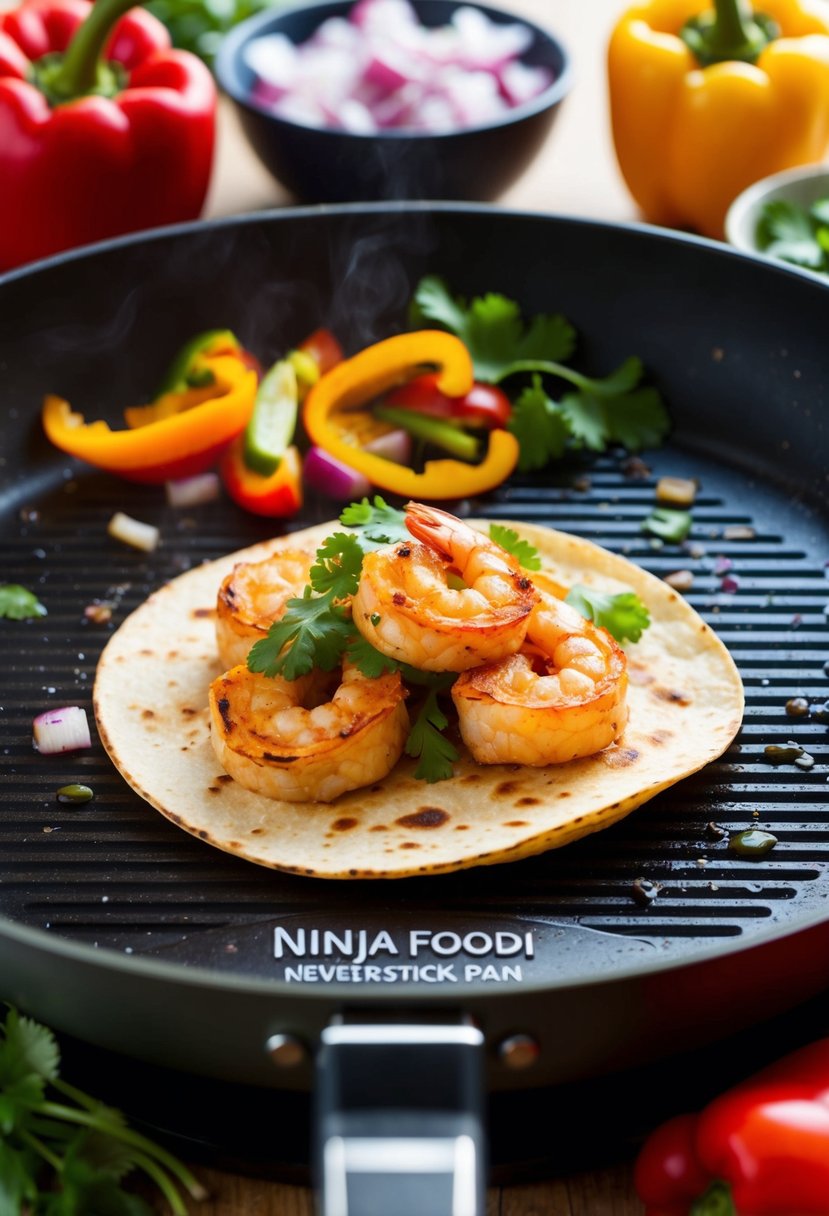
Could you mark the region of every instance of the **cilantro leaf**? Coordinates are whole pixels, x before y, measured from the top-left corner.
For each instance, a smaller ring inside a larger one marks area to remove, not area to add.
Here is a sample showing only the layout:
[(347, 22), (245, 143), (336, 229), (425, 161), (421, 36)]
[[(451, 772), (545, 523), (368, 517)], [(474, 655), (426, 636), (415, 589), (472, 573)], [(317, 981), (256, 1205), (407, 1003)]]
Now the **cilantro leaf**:
[(609, 437), (605, 402), (594, 394), (588, 392), (566, 393), (559, 404), (569, 427), (574, 447), (586, 447), (593, 451), (600, 452), (604, 451)]
[(636, 594), (631, 591), (614, 594), (603, 593), (593, 588), (578, 584), (572, 587), (565, 600), (586, 618), (605, 628), (620, 643), (627, 639), (635, 643), (650, 624), (650, 616), (648, 610)]
[(158, 1187), (176, 1216), (185, 1216), (186, 1210), (177, 1186), (181, 1185), (195, 1198), (205, 1197), (203, 1190), (184, 1165), (164, 1149), (128, 1127), (123, 1115), (72, 1086), (59, 1077), (59, 1050), (50, 1030), (10, 1009), (0, 1027), (0, 1207), (0, 1216), (20, 1216), (24, 1211), (39, 1216), (152, 1216), (148, 1202), (123, 1190), (120, 1182), (134, 1167), (140, 1167)]
[(453, 297), (442, 279), (429, 275), (421, 281), (415, 291), (412, 318), (415, 324), (437, 323), (457, 335), (466, 346), (473, 361), (476, 379), (492, 383), (503, 376), (505, 369), (518, 360), (559, 360), (568, 358), (572, 353), (575, 341), (575, 331), (565, 317), (555, 314), (540, 314), (525, 325), (518, 304), (499, 293), (490, 293), (467, 302), (462, 296)]
[(26, 1208), (26, 1204), (36, 1200), (38, 1191), (33, 1178), (36, 1166), (31, 1150), (15, 1147), (4, 1138), (0, 1138), (0, 1216), (19, 1216)]
[(29, 619), (46, 615), (47, 611), (32, 592), (18, 584), (0, 584), (0, 618), (19, 620)]
[(304, 589), (303, 597), (288, 599), (283, 616), (271, 626), (266, 636), (255, 643), (248, 655), (247, 662), (249, 670), (269, 676), (280, 675), (292, 681), (318, 667), (327, 672), (336, 667), (355, 632), (355, 628), (346, 611), (334, 602), (335, 597), (331, 591), (316, 597), (309, 586)]
[(440, 708), (438, 702), (439, 687), (431, 687), (428, 692), (411, 728), (405, 747), (406, 755), (420, 760), (414, 774), (416, 778), (433, 783), (453, 777), (453, 764), (459, 757), (458, 751), (442, 733), (448, 724), (448, 720)]
[(503, 525), (492, 523), (489, 529), (490, 538), (518, 560), (522, 567), (529, 570), (541, 570), (541, 562), (537, 549), (528, 541), (520, 537), (516, 531)]
[(397, 660), (385, 655), (374, 647), (361, 635), (357, 632), (348, 644), (347, 657), (356, 665), (362, 674), (369, 678), (377, 678), (386, 672), (398, 671), (400, 666)]
[(658, 391), (652, 387), (644, 387), (620, 395), (608, 402), (606, 414), (609, 440), (620, 444), (631, 452), (659, 446), (667, 435), (670, 425), (663, 401)]
[(692, 515), (686, 511), (660, 507), (656, 507), (651, 512), (641, 523), (641, 529), (661, 538), (666, 541), (679, 543), (687, 537), (691, 529), (692, 523)]
[(340, 521), (344, 526), (361, 529), (360, 538), (364, 551), (395, 543), (400, 540), (411, 540), (411, 535), (406, 526), (404, 512), (388, 505), (381, 496), (376, 495), (371, 503), (368, 498), (363, 498), (360, 503), (353, 503), (344, 509), (340, 516)]
[(808, 213), (796, 204), (779, 198), (765, 204), (762, 210), (757, 230), (757, 239), (760, 248), (770, 255), (806, 268), (819, 269), (825, 266), (824, 253), (815, 235), (813, 224)]
[(553, 459), (559, 459), (564, 453), (571, 430), (568, 418), (559, 406), (553, 402), (542, 387), (540, 376), (535, 375), (531, 386), (525, 387), (515, 402), (507, 427), (519, 441), (519, 470), (526, 471), (542, 468)]
[(311, 586), (315, 592), (325, 593), (330, 592), (335, 599), (344, 599), (356, 593), (359, 582), (363, 556), (363, 550), (357, 538), (350, 534), (339, 532), (326, 538), (316, 551), (316, 563), (311, 567), (309, 575)]

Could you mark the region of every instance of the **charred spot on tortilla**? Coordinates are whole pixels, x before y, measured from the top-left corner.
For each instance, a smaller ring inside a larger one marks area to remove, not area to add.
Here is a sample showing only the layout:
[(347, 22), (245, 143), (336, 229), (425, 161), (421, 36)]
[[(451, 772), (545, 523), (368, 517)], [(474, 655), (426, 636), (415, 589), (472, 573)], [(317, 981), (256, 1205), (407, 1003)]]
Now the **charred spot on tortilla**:
[(400, 826), (417, 829), (432, 829), (439, 828), (449, 821), (450, 817), (445, 810), (434, 807), (423, 807), (418, 811), (394, 820)]
[(358, 826), (359, 821), (355, 818), (349, 817), (342, 817), (332, 822), (331, 827), (334, 831), (341, 832), (349, 831)]
[(215, 614), (216, 611), (214, 607), (200, 607), (192, 609), (191, 619), (201, 619), (212, 618)]
[(652, 690), (652, 695), (662, 701), (672, 704), (676, 704), (682, 706), (687, 706), (692, 703), (688, 693), (683, 690), (664, 687), (658, 687)]
[[(615, 823), (666, 788), (704, 767), (727, 750), (739, 727), (743, 708), (742, 686), (735, 665), (716, 633), (706, 626), (682, 596), (669, 598), (662, 580), (589, 542), (533, 524), (509, 524), (539, 552), (543, 571), (563, 587), (585, 582), (607, 595), (629, 588), (647, 605), (652, 624), (636, 644), (627, 645), (629, 717), (621, 740), (592, 755), (555, 766), (525, 767), (520, 764), (477, 764), (459, 739), (453, 777), (430, 787), (414, 775), (415, 761), (403, 757), (387, 776), (336, 797), (335, 803), (283, 802), (246, 789), (218, 768), (208, 732), (207, 689), (216, 678), (215, 613), (198, 611), (213, 600), (235, 563), (259, 560), (299, 544), (314, 550), (341, 525), (334, 520), (192, 568), (159, 589), (111, 634), (99, 663), (93, 699), (100, 737), (117, 768), (141, 798), (179, 827), (211, 845), (262, 866), (327, 879), (385, 879), (443, 873), (520, 859), (568, 844)], [(447, 815), (436, 830), (399, 822), (431, 808)], [(141, 704), (136, 702), (125, 672), (141, 670)], [(215, 714), (218, 725), (235, 728), (229, 702)], [(429, 853), (428, 865), (414, 859), (415, 832)], [(505, 819), (507, 798), (532, 812)], [(665, 730), (666, 715), (682, 713), (683, 730)], [(332, 821), (358, 819), (354, 829), (332, 830)], [(152, 707), (159, 717), (142, 719), (141, 708)], [(221, 788), (221, 798), (205, 796), (210, 786)], [(189, 718), (193, 724), (193, 745), (187, 743)], [(474, 524), (486, 533), (488, 521)], [(163, 658), (174, 647), (175, 658)]]

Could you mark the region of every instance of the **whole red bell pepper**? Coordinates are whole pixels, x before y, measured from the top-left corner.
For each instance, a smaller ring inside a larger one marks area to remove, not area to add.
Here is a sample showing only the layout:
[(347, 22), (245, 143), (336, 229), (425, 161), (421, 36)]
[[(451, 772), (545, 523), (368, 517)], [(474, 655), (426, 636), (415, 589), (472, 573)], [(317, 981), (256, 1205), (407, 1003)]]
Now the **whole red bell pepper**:
[(192, 54), (172, 49), (166, 28), (150, 14), (135, 8), (131, 0), (27, 0), (0, 20), (0, 271), (64, 250), (130, 231), (196, 218), (203, 205), (211, 172), (215, 126), (216, 91), (210, 71)]
[(645, 1142), (636, 1164), (634, 1184), (650, 1216), (829, 1216), (829, 1039), (823, 1039), (790, 1055), (715, 1099), (698, 1114), (679, 1115), (656, 1130)]

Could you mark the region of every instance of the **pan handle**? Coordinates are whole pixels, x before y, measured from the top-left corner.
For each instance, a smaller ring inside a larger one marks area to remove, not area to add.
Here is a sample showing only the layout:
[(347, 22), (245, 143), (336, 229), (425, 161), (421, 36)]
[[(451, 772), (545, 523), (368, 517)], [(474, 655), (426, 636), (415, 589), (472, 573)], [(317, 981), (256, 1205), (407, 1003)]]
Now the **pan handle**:
[(412, 1019), (398, 1022), (356, 1019), (336, 1021), (324, 1029), (317, 1064), (314, 1140), (320, 1216), (483, 1216), (485, 1197), (485, 1141), (483, 1121), (483, 1034), (466, 1019), (436, 1023)]

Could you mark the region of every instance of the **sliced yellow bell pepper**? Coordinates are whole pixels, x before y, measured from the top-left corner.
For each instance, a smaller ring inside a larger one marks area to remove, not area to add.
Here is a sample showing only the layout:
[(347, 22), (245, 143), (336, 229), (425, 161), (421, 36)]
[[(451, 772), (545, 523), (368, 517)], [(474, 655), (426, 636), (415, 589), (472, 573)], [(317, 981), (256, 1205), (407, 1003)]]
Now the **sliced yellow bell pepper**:
[(829, 148), (829, 13), (808, 0), (762, 0), (760, 7), (768, 24), (742, 0), (653, 0), (631, 7), (615, 25), (608, 48), (608, 77), (612, 130), (618, 162), (627, 185), (647, 220), (659, 224), (690, 229), (721, 239), (726, 210), (735, 197), (752, 182), (783, 169), (821, 161)]
[(482, 462), (475, 464), (449, 459), (427, 461), (421, 473), (361, 449), (344, 439), (343, 415), (431, 367), (439, 368), (438, 387), (449, 396), (458, 397), (469, 391), (473, 382), (472, 362), (465, 346), (456, 336), (437, 330), (421, 330), (389, 338), (336, 365), (310, 389), (303, 408), (303, 424), (311, 441), (348, 466), (364, 474), (373, 485), (403, 496), (419, 499), (454, 499), (483, 493), (504, 481), (517, 466), (519, 443), (509, 431), (498, 429), (490, 432), (488, 449)]
[[(225, 446), (247, 425), (253, 410), (257, 384), (257, 374), (234, 355), (217, 355), (204, 359), (214, 378), (208, 399), (185, 407), (171, 415), (133, 429), (113, 431), (105, 421), (86, 422), (83, 416), (73, 411), (68, 402), (56, 396), (46, 396), (41, 419), (47, 438), (60, 449), (97, 467), (138, 482), (153, 483), (194, 475), (213, 465)], [(180, 396), (185, 397), (205, 391), (188, 389)]]

